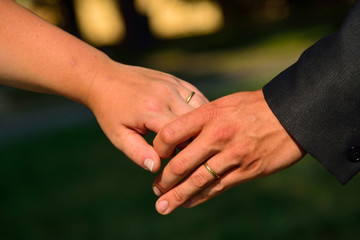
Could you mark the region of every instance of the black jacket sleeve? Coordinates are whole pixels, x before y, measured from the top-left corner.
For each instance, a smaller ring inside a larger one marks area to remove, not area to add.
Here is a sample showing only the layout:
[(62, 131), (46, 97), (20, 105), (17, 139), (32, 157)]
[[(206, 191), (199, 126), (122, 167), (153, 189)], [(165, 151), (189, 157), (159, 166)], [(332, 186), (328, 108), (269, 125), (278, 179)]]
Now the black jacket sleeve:
[(343, 184), (349, 181), (360, 169), (360, 1), (357, 1), (351, 10), (338, 31), (322, 39), (304, 52), (296, 63), (277, 76), (262, 89), (268, 105), (284, 127), (304, 149), (325, 167)]

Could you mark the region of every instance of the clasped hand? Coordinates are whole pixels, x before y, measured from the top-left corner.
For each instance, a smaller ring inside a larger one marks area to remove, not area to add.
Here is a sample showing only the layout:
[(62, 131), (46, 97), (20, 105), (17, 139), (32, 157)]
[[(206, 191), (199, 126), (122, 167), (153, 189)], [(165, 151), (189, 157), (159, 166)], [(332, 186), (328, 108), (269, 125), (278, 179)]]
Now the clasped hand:
[[(184, 114), (201, 105), (208, 101), (199, 90), (189, 83), (175, 77), (169, 74), (145, 68), (121, 64), (111, 60), (106, 64), (104, 64), (94, 80), (88, 98), (84, 101), (94, 113), (105, 134), (114, 145), (140, 166), (152, 172), (157, 172), (160, 168), (160, 158), (153, 148), (147, 143), (143, 137), (149, 130), (158, 132), (163, 125), (177, 116)], [(186, 100), (191, 92), (196, 92), (191, 101), (187, 104)]]
[[(192, 207), (202, 203), (236, 185), (274, 173), (293, 164), (305, 154), (302, 149), (284, 129), (268, 107), (261, 90), (257, 91), (238, 93), (221, 98), (213, 102), (208, 103), (180, 117), (164, 126), (154, 140), (154, 147), (161, 158), (168, 158), (172, 156), (177, 145), (192, 139), (189, 145), (172, 158), (155, 180), (153, 186), (154, 193), (159, 196), (156, 206), (157, 211), (162, 214), (168, 214), (180, 206), (187, 207)], [(204, 162), (208, 163), (209, 169), (204, 166)], [(217, 179), (212, 171), (221, 177)]]

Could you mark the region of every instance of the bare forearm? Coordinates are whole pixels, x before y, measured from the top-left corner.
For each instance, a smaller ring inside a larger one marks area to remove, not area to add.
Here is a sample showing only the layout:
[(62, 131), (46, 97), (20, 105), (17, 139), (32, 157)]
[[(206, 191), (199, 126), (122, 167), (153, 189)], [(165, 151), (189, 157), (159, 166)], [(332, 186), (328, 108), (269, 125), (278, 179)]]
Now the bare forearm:
[[(113, 144), (140, 166), (154, 172), (160, 169), (160, 160), (156, 152), (141, 136), (149, 130), (157, 132), (163, 124), (171, 120), (176, 116), (187, 112), (207, 102), (206, 98), (192, 85), (171, 75), (153, 70), (121, 64), (113, 61), (101, 52), (58, 28), (46, 22), (14, 2), (9, 0), (0, 0), (0, 84), (11, 86), (28, 90), (61, 95), (81, 103), (89, 107), (93, 112), (104, 132)], [(192, 92), (196, 93), (189, 104), (186, 100)]]
[(58, 94), (83, 103), (91, 86), (93, 78), (95, 77), (100, 66), (109, 60), (106, 55), (89, 45), (41, 19), (13, 1), (5, 0), (0, 0), (0, 7), (0, 83), (11, 86), (33, 91)]

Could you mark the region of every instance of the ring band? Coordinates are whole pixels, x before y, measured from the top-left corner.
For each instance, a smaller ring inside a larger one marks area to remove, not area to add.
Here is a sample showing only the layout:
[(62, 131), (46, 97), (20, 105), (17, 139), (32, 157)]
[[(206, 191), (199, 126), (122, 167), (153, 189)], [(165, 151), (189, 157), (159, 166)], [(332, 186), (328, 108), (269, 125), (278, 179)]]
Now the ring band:
[(194, 95), (195, 95), (195, 92), (191, 92), (191, 93), (188, 98), (187, 97), (186, 103), (189, 103)]
[(213, 171), (205, 161), (204, 164), (204, 165), (210, 174), (216, 179), (220, 178), (220, 176)]

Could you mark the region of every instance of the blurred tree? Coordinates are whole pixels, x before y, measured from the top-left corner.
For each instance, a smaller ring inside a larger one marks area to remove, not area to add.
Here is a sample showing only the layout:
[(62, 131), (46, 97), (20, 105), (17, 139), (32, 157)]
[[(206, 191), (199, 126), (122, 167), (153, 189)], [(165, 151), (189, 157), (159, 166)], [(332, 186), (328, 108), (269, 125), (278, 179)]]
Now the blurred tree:
[(68, 32), (78, 37), (82, 36), (80, 34), (79, 27), (77, 22), (76, 17), (73, 0), (61, 0), (60, 3), (62, 11), (62, 13), (64, 17), (63, 29)]
[(126, 34), (125, 43), (131, 46), (137, 50), (141, 50), (146, 49), (154, 43), (155, 39), (151, 31), (149, 26), (148, 17), (138, 12), (135, 6), (135, 0), (116, 0), (120, 6), (121, 12), (123, 16), (126, 28)]
[[(136, 10), (134, 0), (116, 0), (116, 1), (120, 7), (121, 12), (123, 16), (126, 28), (126, 35), (125, 44), (135, 49), (145, 49), (153, 43), (155, 39), (150, 30), (147, 16), (143, 15)], [(63, 16), (63, 20), (60, 26), (66, 31), (78, 37), (81, 37), (79, 26), (77, 22), (75, 9), (73, 0), (35, 0), (36, 4), (42, 5), (53, 4), (59, 4), (61, 11), (61, 15)]]
[(246, 22), (246, 19), (249, 19), (252, 12), (253, 11), (248, 11), (253, 8), (254, 8), (254, 5), (259, 1), (255, 0), (232, 1), (226, 0), (217, 0), (222, 8), (225, 22), (225, 27), (231, 28), (235, 25), (238, 25), (239, 23)]
[[(346, 12), (354, 1), (355, 0), (216, 0), (221, 6), (223, 10), (225, 21), (225, 27), (232, 29), (242, 27), (251, 29), (254, 25), (259, 26), (258, 23), (267, 25), (267, 24), (275, 22), (286, 23), (292, 23), (297, 22), (302, 25), (321, 23), (338, 23), (339, 19), (341, 20)], [(187, 2), (192, 0), (183, 0)]]
[(62, 28), (66, 31), (76, 36), (80, 37), (78, 24), (77, 23), (75, 14), (74, 5), (72, 0), (34, 0), (30, 1), (18, 1), (22, 4), (27, 7), (28, 7), (37, 14), (42, 17), (43, 17), (48, 21), (52, 19), (48, 19), (43, 15), (46, 12), (52, 12), (57, 14), (61, 17), (55, 21), (49, 21), (55, 24)]
[[(336, 26), (342, 19), (349, 7), (355, 0), (181, 0), (184, 1), (191, 1), (195, 2), (204, 1), (213, 1), (218, 2), (222, 9), (225, 23), (225, 31), (232, 32), (242, 30), (243, 32), (267, 30), (270, 25), (273, 29), (282, 26), (301, 26), (321, 24), (333, 24)], [(156, 38), (151, 31), (149, 25), (148, 16), (138, 11), (135, 6), (135, 0), (116, 0), (122, 13), (126, 29), (125, 45), (131, 49), (142, 50), (146, 49), (152, 45), (156, 40)], [(32, 0), (33, 3), (40, 5), (55, 6), (60, 9), (62, 17), (60, 25), (63, 29), (76, 36), (80, 37), (79, 28), (76, 18), (73, 0)]]

